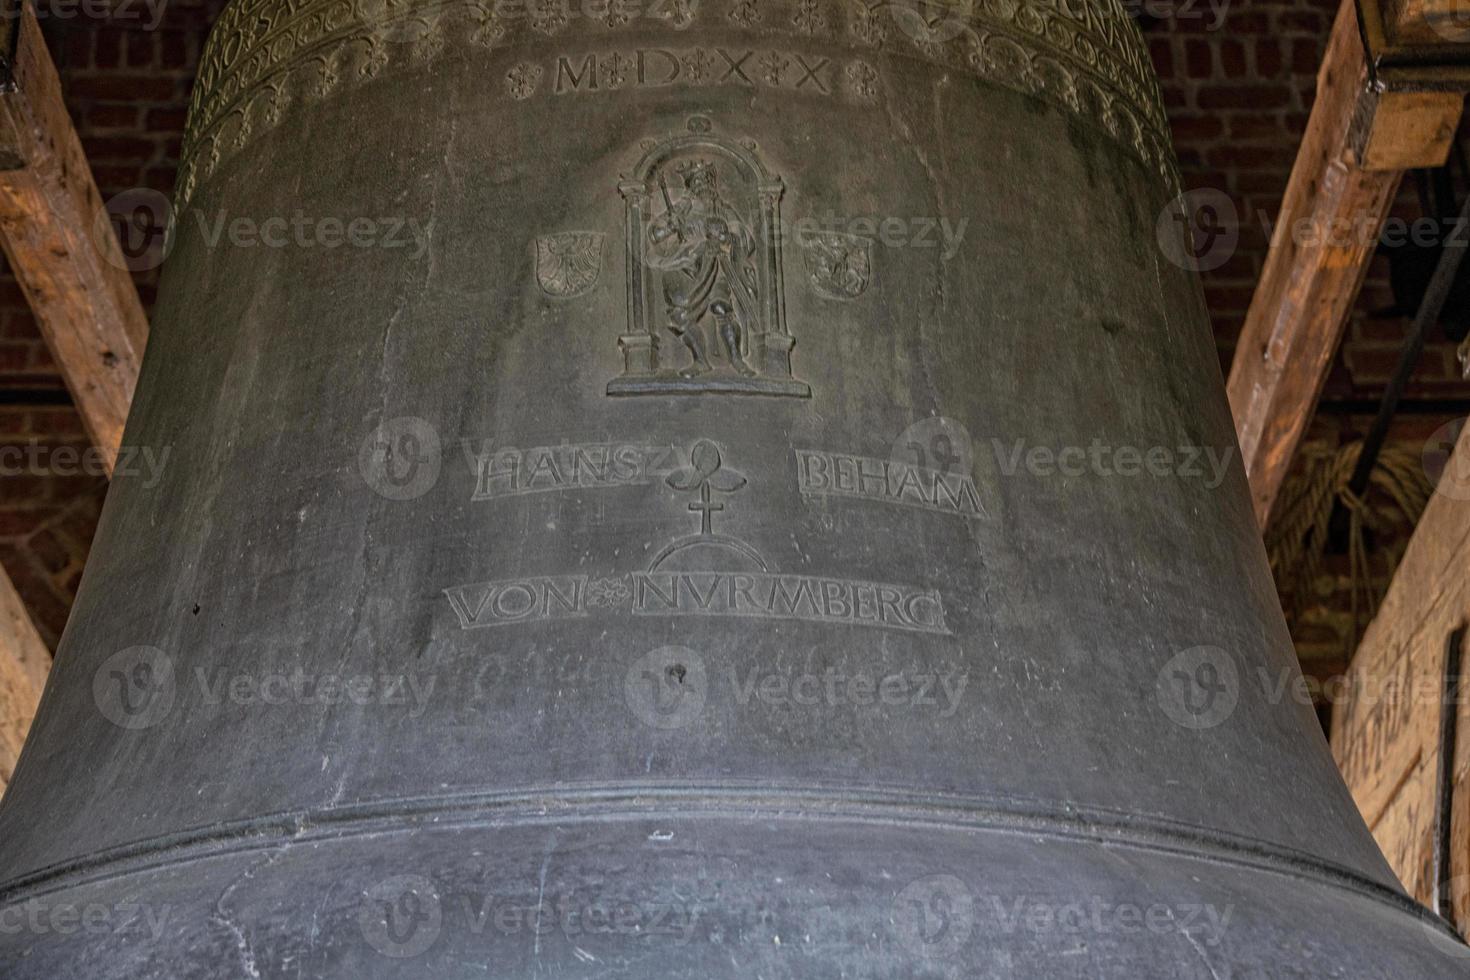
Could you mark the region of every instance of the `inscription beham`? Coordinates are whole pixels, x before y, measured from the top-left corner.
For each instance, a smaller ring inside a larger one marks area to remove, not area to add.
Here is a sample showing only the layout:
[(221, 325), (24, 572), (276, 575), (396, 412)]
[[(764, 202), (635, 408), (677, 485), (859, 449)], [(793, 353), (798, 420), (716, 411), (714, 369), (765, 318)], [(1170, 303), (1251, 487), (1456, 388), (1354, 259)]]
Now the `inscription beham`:
[(986, 516), (973, 480), (968, 474), (947, 473), (894, 460), (799, 449), (796, 451), (799, 486), (802, 495), (826, 495), (862, 498), (975, 518)]
[[(532, 577), (516, 580), (469, 584), (444, 590), (463, 629), (469, 629), (586, 616), (593, 612), (613, 612), (627, 606), (634, 615), (683, 616), (733, 616), (847, 624), (905, 631), (949, 635), (943, 603), (938, 592), (891, 584), (802, 575), (755, 572), (654, 572), (632, 572), (618, 578), (595, 580), (597, 588), (589, 589), (586, 575)], [(617, 583), (621, 588), (607, 589), (608, 582)]]

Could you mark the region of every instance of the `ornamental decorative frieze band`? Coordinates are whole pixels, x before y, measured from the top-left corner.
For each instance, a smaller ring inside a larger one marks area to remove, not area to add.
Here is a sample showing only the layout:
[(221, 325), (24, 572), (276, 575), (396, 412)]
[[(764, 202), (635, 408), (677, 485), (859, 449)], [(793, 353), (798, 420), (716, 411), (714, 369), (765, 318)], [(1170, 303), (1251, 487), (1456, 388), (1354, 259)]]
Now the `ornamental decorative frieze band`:
[[(865, 101), (881, 99), (881, 65), (886, 60), (915, 58), (1035, 96), (1100, 128), (1171, 182), (1174, 165), (1156, 80), (1140, 36), (1117, 0), (588, 0), (238, 0), (224, 11), (208, 40), (192, 98), (178, 190), (181, 207), (225, 159), (276, 124), (291, 106), (314, 103), (389, 70), (426, 64), (453, 45), (466, 57), (484, 57), (494, 97), (512, 100), (653, 84), (740, 84)], [(596, 39), (599, 53), (572, 55), (554, 48), (556, 39)], [(673, 65), (650, 64), (649, 52), (677, 51)], [(660, 21), (656, 49), (650, 45), (650, 18)], [(827, 74), (810, 69), (819, 57)], [(698, 23), (713, 30), (684, 33)]]

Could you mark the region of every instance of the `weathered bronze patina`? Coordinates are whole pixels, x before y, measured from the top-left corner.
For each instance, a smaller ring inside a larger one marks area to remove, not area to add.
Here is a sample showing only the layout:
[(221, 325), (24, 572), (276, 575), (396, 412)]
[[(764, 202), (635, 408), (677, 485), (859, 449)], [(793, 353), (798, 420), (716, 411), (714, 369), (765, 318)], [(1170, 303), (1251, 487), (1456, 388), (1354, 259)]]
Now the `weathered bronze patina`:
[(30, 742), (0, 812), (0, 976), (21, 977), (1235, 978), (1464, 976), (1463, 948), (1400, 892), (1337, 776), (1298, 678), (1238, 463), (1214, 345), (1193, 273), (1170, 261), (1168, 205), (1178, 192), (1153, 79), (1134, 28), (1116, 3), (983, 2), (969, 14), (860, 0), (688, 0), (609, 4), (240, 0), (223, 14), (203, 64), (176, 201), (178, 225), (126, 444), (170, 451), (161, 480), (119, 476)]

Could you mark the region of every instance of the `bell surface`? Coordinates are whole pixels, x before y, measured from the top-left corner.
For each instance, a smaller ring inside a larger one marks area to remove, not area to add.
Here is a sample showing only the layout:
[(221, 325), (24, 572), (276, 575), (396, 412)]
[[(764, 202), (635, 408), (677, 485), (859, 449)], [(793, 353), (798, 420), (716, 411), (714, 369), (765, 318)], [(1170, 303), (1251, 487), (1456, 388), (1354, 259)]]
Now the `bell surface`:
[(1310, 707), (1290, 696), (1298, 671), (1251, 509), (1202, 296), (1169, 208), (1180, 192), (1155, 81), (1136, 28), (1118, 4), (1087, 0), (926, 7), (829, 0), (533, 0), (523, 3), (236, 0), (216, 26), (200, 72), (175, 202), (175, 232), (125, 445), (169, 451), (162, 477), (116, 479), (41, 709), (0, 811), (0, 977), (834, 978), (1418, 978), (1470, 976), (1470, 952), (1398, 886), (1342, 784)]

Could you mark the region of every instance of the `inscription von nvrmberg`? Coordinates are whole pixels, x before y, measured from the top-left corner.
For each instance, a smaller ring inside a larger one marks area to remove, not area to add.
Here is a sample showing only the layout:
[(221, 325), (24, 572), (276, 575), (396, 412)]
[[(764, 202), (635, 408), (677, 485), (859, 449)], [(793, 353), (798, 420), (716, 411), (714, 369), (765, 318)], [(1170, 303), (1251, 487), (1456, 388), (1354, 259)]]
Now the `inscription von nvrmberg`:
[(463, 627), (467, 629), (521, 622), (533, 622), (587, 615), (584, 603), (586, 575), (538, 577), (464, 585), (443, 590)]
[(828, 57), (789, 51), (715, 48), (680, 49), (650, 48), (558, 56), (552, 74), (551, 91), (557, 95), (677, 85), (726, 85), (777, 88), (800, 94), (827, 96), (844, 89), (863, 100), (876, 98), (878, 76), (876, 70), (862, 61), (845, 64)]
[(808, 576), (741, 572), (675, 572), (667, 573), (636, 573), (633, 578), (633, 613), (647, 615), (728, 615), (854, 624), (948, 635), (942, 600), (937, 592), (887, 584)]
[(591, 590), (586, 575), (534, 577), (516, 580), (470, 584), (444, 590), (463, 629), (587, 616), (590, 611), (612, 611), (628, 606), (633, 615), (734, 616), (848, 624), (932, 634), (949, 635), (942, 598), (937, 592), (892, 584), (765, 572), (632, 572), (618, 578), (594, 580)]
[(537, 447), (525, 450), (510, 448), (473, 450), (467, 446), (466, 451), (472, 458), (476, 474), (475, 489), (471, 499), (479, 501), (523, 494), (621, 486), (645, 485), (683, 465), (682, 454), (673, 447), (610, 442)]
[(986, 516), (972, 477), (959, 473), (947, 473), (894, 460), (798, 449), (796, 453), (800, 491), (805, 495), (831, 495), (863, 498), (976, 518)]
[[(692, 495), (686, 508), (699, 519), (699, 532), (676, 538), (653, 556), (645, 570), (615, 572), (609, 576), (568, 575), (534, 576), (461, 585), (443, 590), (463, 629), (627, 612), (650, 616), (731, 616), (830, 623), (948, 635), (943, 602), (938, 591), (877, 582), (775, 572), (756, 547), (714, 526), (714, 516), (726, 512), (726, 502), (749, 487), (747, 475), (726, 464), (720, 445), (709, 439), (697, 439), (687, 450), (613, 443), (477, 454), (479, 478), (475, 499), (585, 485), (608, 485), (609, 481), (646, 482), (651, 474), (664, 473), (663, 483), (679, 493)], [(725, 556), (714, 569), (683, 570), (674, 564), (696, 554)], [(955, 506), (979, 505), (971, 486), (967, 498), (961, 488), (954, 491)]]

